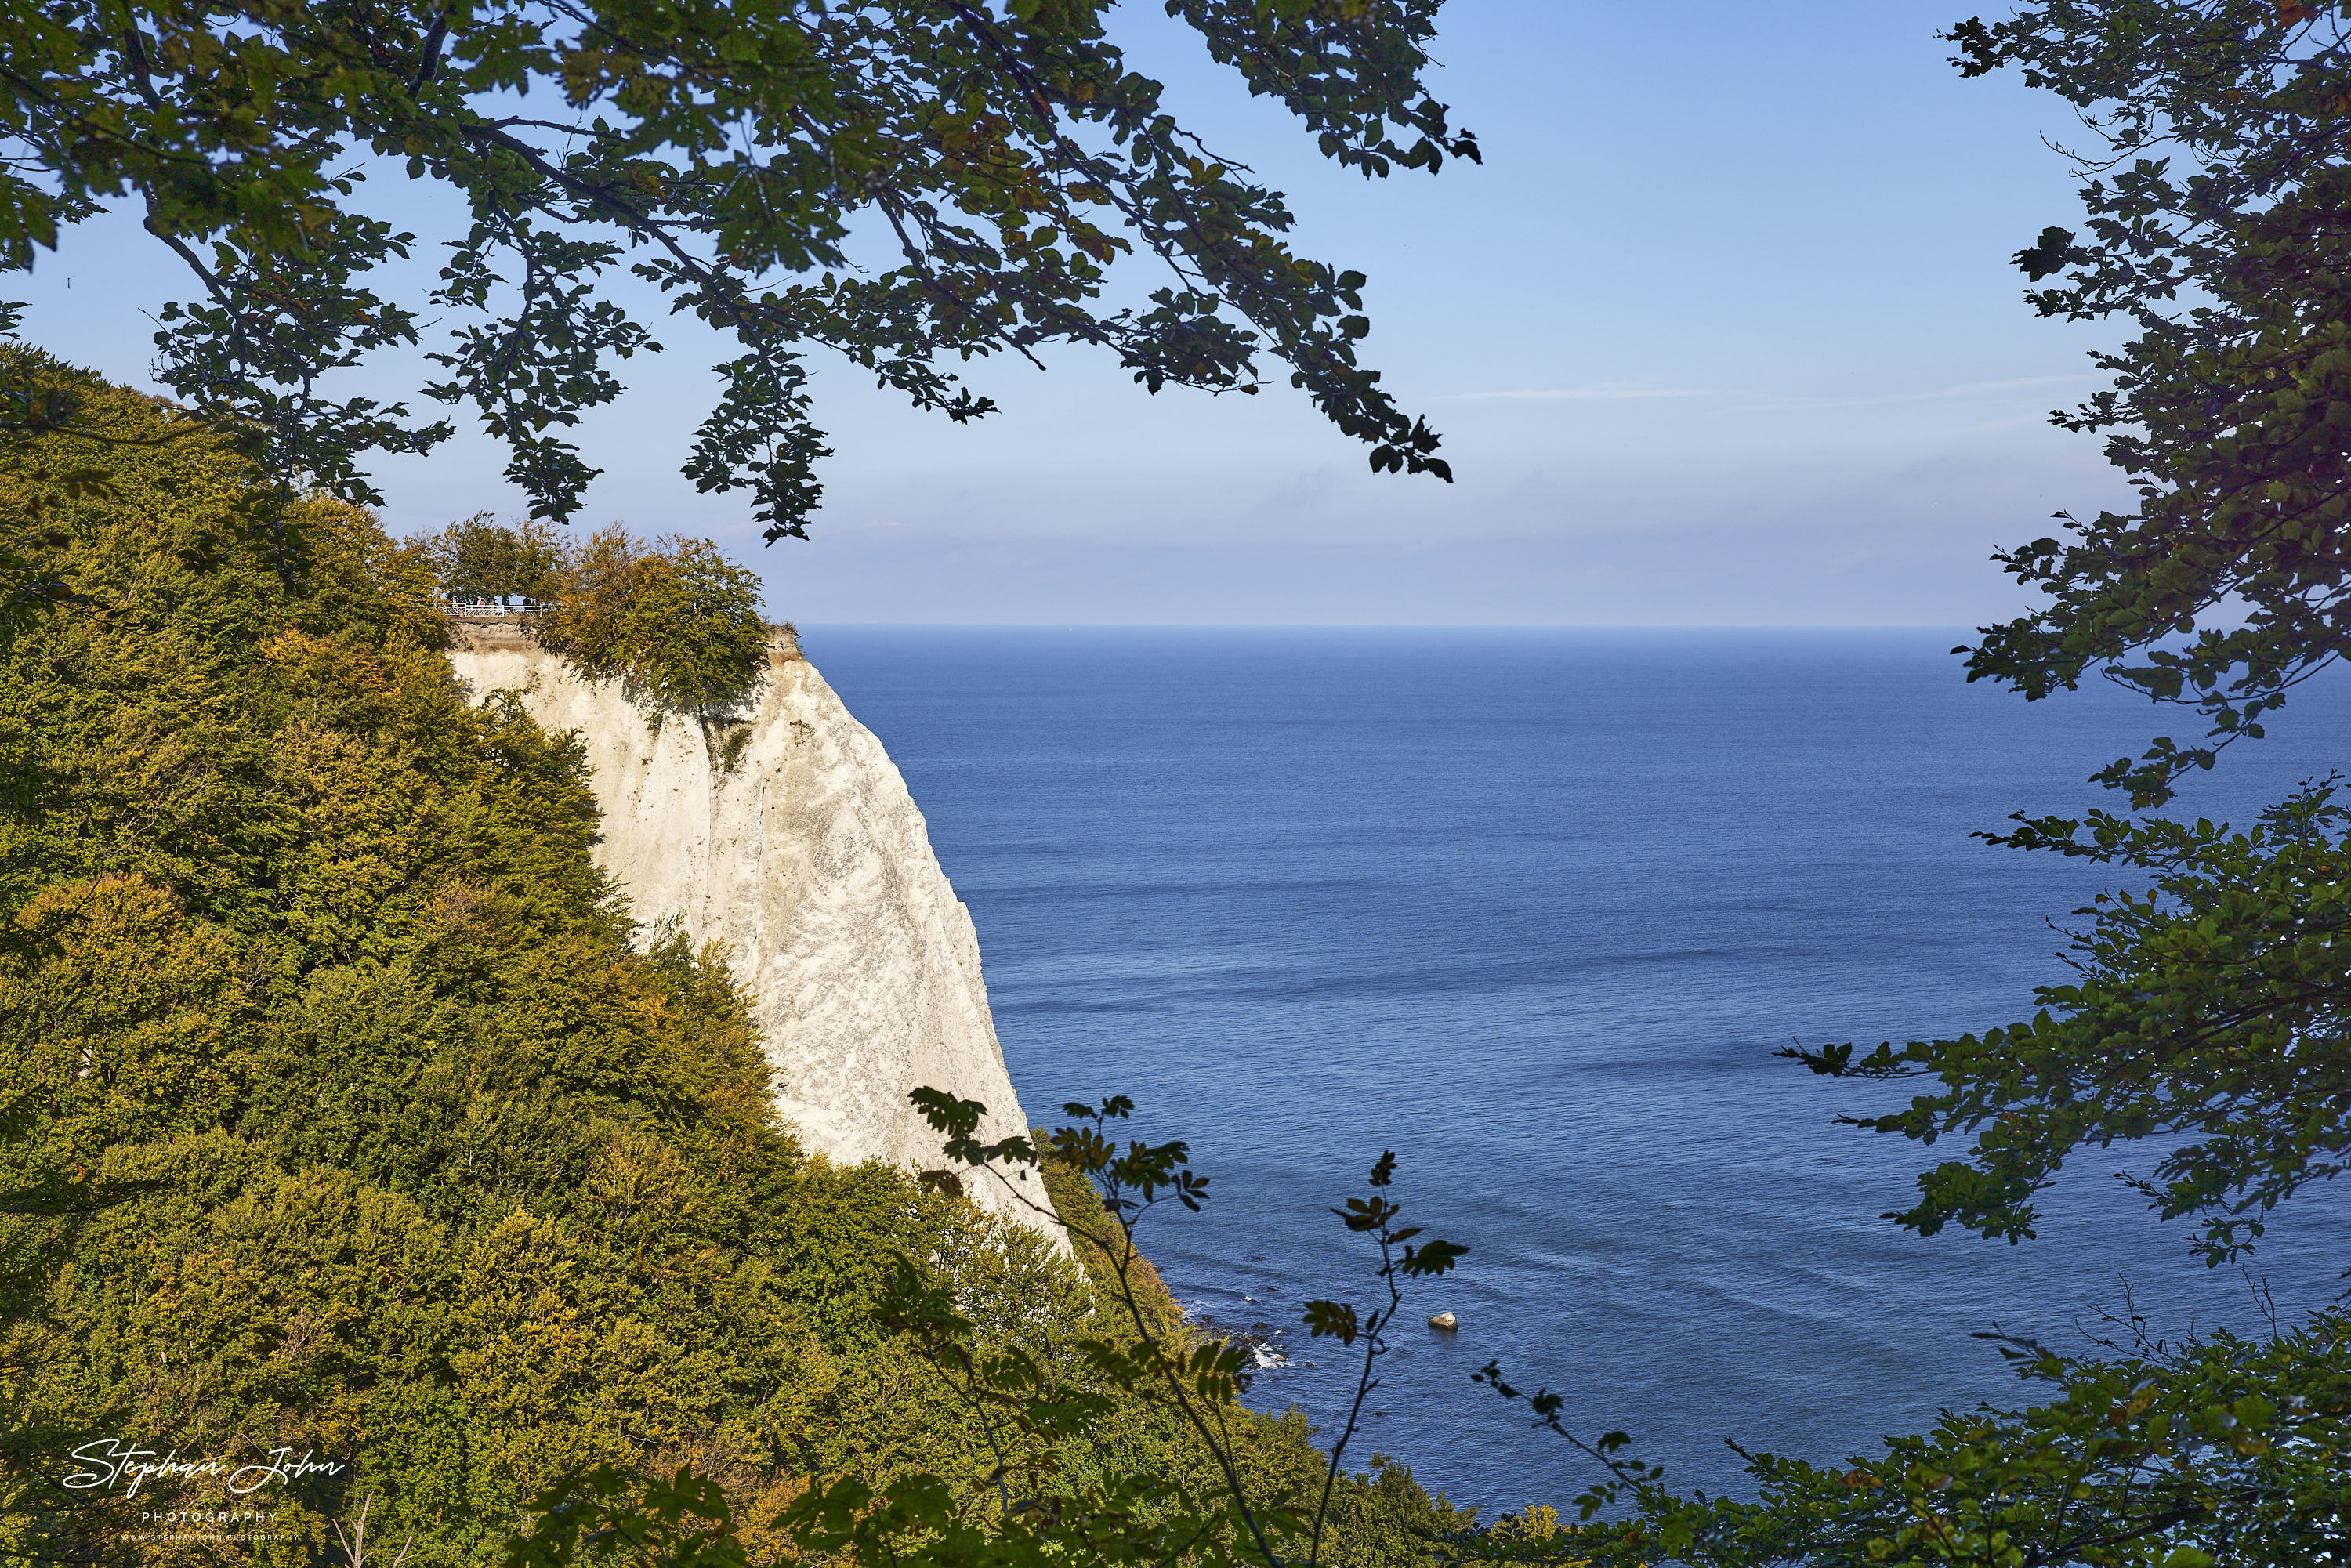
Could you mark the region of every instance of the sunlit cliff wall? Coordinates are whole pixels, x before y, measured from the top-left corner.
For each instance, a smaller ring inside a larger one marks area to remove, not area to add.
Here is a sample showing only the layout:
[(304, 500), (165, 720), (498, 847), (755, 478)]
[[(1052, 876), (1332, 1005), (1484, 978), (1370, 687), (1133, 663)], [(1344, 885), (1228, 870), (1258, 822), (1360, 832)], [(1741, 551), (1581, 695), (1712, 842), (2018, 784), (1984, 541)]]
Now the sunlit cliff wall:
[[(759, 690), (723, 726), (670, 715), (657, 727), (618, 682), (586, 682), (532, 643), (517, 622), (457, 622), (451, 663), (477, 701), (495, 688), (515, 689), (541, 727), (581, 734), (602, 818), (597, 858), (646, 925), (674, 917), (696, 942), (724, 943), (738, 979), (750, 990), (780, 1110), (807, 1148), (844, 1163), (876, 1157), (900, 1168), (944, 1168), (939, 1139), (906, 1102), (910, 1089), (928, 1084), (987, 1105), (983, 1140), (1026, 1132), (989, 1014), (974, 925), (934, 856), (924, 819), (878, 739), (854, 718), (785, 632), (774, 635)], [(963, 1189), (977, 1202), (1059, 1235), (1013, 1196), (1049, 1202), (1034, 1175), (963, 1173)]]

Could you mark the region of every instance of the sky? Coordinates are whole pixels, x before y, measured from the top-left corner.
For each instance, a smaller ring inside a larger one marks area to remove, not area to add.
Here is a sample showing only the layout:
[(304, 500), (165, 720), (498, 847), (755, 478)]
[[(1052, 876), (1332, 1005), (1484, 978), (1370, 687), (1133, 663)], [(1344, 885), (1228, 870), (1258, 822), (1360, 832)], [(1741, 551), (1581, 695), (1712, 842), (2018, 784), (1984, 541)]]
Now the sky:
[[(2051, 223), (2073, 224), (2079, 175), (2047, 142), (2081, 139), (2065, 105), (2008, 77), (1963, 80), (1935, 34), (1959, 17), (1962, 0), (1629, 6), (1570, 0), (1450, 0), (1441, 16), (1433, 89), (1479, 138), (1486, 162), (1371, 182), (1326, 163), (1278, 106), (1251, 99), (1154, 5), (1127, 3), (1113, 29), (1207, 142), (1290, 195), (1300, 251), (1369, 274), (1367, 361), (1442, 434), (1458, 482), (1370, 473), (1364, 453), (1280, 384), (1256, 397), (1144, 392), (1098, 355), (983, 364), (969, 376), (1003, 411), (968, 428), (914, 412), (846, 365), (818, 371), (817, 415), (834, 450), (811, 539), (762, 547), (742, 496), (702, 497), (678, 473), (724, 349), (645, 310), (670, 352), (622, 366), (632, 392), (582, 427), (587, 458), (602, 468), (580, 524), (708, 536), (764, 575), (770, 614), (806, 622), (1450, 625), (1970, 625), (2013, 613), (2026, 601), (1987, 556), (2051, 530), (2050, 513), (2121, 505), (2128, 494), (2092, 439), (2055, 430), (2046, 415), (2101, 384), (2087, 357), (2117, 329), (2036, 319), (2008, 257)], [(25, 336), (68, 359), (147, 385), (152, 312), (190, 291), (177, 263), (123, 218), (88, 224), (6, 291), (29, 302)], [(385, 524), (404, 535), (480, 511), (521, 514), (495, 443), (469, 433), (430, 455), (379, 463)], [(412, 395), (423, 368), (411, 359), (369, 372), (377, 396)], [(407, 193), (420, 234), (443, 213)]]

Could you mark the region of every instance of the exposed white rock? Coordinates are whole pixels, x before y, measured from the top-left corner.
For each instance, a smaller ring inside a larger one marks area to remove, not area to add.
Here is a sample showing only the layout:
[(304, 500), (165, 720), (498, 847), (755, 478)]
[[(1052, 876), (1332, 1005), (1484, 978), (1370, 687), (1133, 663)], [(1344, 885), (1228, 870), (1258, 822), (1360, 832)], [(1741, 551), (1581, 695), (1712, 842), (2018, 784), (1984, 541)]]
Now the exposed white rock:
[[(880, 741), (854, 718), (785, 632), (776, 634), (760, 689), (726, 727), (672, 716), (657, 727), (617, 682), (586, 682), (529, 641), (518, 624), (457, 622), (450, 662), (477, 700), (495, 689), (514, 689), (540, 726), (582, 736), (602, 817), (597, 862), (622, 887), (643, 924), (674, 918), (696, 943), (721, 942), (752, 998), (780, 1110), (805, 1147), (843, 1163), (876, 1158), (903, 1169), (946, 1168), (940, 1139), (907, 1103), (909, 1090), (929, 1084), (988, 1107), (978, 1135), (986, 1141), (1026, 1132), (987, 1006), (976, 932), (930, 847), (925, 822)], [(962, 1187), (977, 1203), (1061, 1236), (1013, 1196), (1050, 1204), (1035, 1174), (962, 1170)]]

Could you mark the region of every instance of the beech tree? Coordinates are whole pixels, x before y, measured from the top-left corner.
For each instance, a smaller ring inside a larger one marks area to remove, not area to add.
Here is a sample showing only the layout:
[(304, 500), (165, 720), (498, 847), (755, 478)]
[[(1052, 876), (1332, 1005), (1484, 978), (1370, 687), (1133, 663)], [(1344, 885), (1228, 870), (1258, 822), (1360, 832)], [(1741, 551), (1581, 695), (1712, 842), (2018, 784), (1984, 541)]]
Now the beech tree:
[[(2351, 645), (2351, 4), (2316, 9), (2287, 0), (2061, 0), (1951, 30), (1969, 76), (2013, 65), (2078, 108), (2099, 149), (2084, 154), (2085, 232), (2053, 227), (2016, 256), (2043, 315), (2127, 317), (2141, 334), (2098, 361), (2116, 382), (2057, 421), (2099, 434), (2141, 497), (2136, 512), (2067, 520), (2070, 543), (2045, 538), (1996, 558), (2048, 600), (2035, 613), (1984, 630), (1968, 669), (2039, 699), (2095, 672), (2208, 718), (2210, 733), (2186, 745), (2166, 737), (2095, 775), (2144, 808), (2163, 801), (2184, 768), (2205, 767)], [(1949, 1040), (1790, 1052), (1821, 1072), (1939, 1081), (1904, 1110), (1860, 1124), (1922, 1141), (1973, 1134), (1971, 1151), (1920, 1176), (1920, 1202), (1897, 1218), (1927, 1234), (1949, 1223), (2017, 1241), (2033, 1235), (2033, 1197), (2078, 1149), (2172, 1141), (2137, 1186), (2165, 1218), (2201, 1217), (2203, 1254), (2218, 1263), (2252, 1247), (2271, 1207), (2351, 1160), (2350, 821), (2323, 780), (2244, 831), (2114, 817), (2028, 819), (1995, 842), (2092, 859), (2132, 873), (2133, 883), (2079, 913), (2074, 983), (2042, 989), (2033, 1019)]]
[(1994, 558), (2048, 602), (2036, 612), (1986, 630), (1970, 654), (1969, 677), (1999, 680), (2036, 699), (2095, 672), (2208, 720), (2208, 733), (2183, 743), (2168, 737), (2101, 773), (2141, 807), (2162, 804), (2183, 768), (2210, 767), (2219, 750), (2240, 737), (2256, 738), (2292, 688), (2351, 648), (2351, 171), (2345, 155), (2351, 126), (2350, 6), (2291, 0), (2054, 0), (1993, 24), (1970, 18), (1950, 32), (1969, 77), (2011, 68), (2074, 107), (2088, 140), (2075, 152), (2086, 222), (2079, 231), (2052, 225), (2015, 261), (2041, 287), (2028, 297), (2042, 315), (2081, 320), (2121, 317), (2139, 331), (2122, 350), (2093, 357), (2114, 384), (2054, 419), (2067, 429), (2097, 434), (2140, 497), (2135, 511), (2062, 519), (2067, 538), (2042, 537)]
[[(830, 349), (921, 407), (967, 422), (993, 406), (958, 382), (956, 362), (1074, 342), (1107, 350), (1144, 386), (1256, 392), (1271, 359), (1379, 468), (1450, 476), (1426, 421), (1406, 415), (1358, 361), (1364, 277), (1292, 252), (1285, 202), (1177, 122), (1104, 32), (1112, 0), (67, 0), (0, 11), (0, 265), (25, 269), (70, 225), (122, 205), (190, 276), (194, 297), (163, 310), (156, 374), (190, 409), (269, 471), (370, 501), (369, 455), (429, 451), (454, 424), (336, 388), (336, 374), (395, 347), (423, 344), (439, 373), (417, 395), (470, 410), (506, 447), (534, 516), (569, 519), (595, 472), (562, 432), (622, 391), (619, 363), (661, 347), (606, 287), (622, 267), (733, 344), (683, 471), (703, 491), (747, 490), (768, 538), (803, 535), (826, 447), (810, 415), (808, 354)], [(1439, 0), (1169, 0), (1216, 60), (1296, 114), (1327, 156), (1370, 177), (1479, 153), (1420, 83)], [(402, 180), (454, 192), (470, 216), (450, 235), (419, 237), (388, 216)], [(1163, 273), (1144, 304), (1104, 304), (1111, 269), (1148, 256)], [(19, 427), (73, 428), (72, 412), (9, 387), (0, 414)], [(386, 266), (420, 254), (441, 263), (423, 298), (385, 297)]]
[[(2096, 361), (2113, 382), (2056, 422), (2097, 435), (2138, 493), (2135, 509), (2082, 519), (1996, 557), (2044, 602), (1964, 647), (1969, 673), (2040, 699), (2098, 674), (2199, 717), (2204, 734), (2162, 737), (2096, 774), (2141, 810), (2163, 804), (2186, 769), (2208, 767), (2351, 646), (2351, 5), (2284, 0), (2046, 0), (1950, 29), (1967, 76), (2014, 68), (2080, 112), (2085, 222), (2048, 227), (2014, 256), (2043, 315), (2128, 320), (2137, 335)], [(2153, 1148), (2153, 1167), (2122, 1176), (2163, 1218), (2200, 1221), (2192, 1249), (2215, 1265), (2254, 1249), (2273, 1208), (2351, 1167), (2351, 819), (2335, 779), (2314, 779), (2244, 827), (2120, 815), (2026, 818), (1995, 843), (2093, 859), (2127, 880), (2075, 915), (2072, 982), (2040, 989), (2032, 1019), (1943, 1040), (1785, 1051), (1822, 1074), (1921, 1081), (1907, 1107), (1846, 1122), (1927, 1145), (1971, 1137), (1971, 1147), (1918, 1177), (1918, 1202), (1886, 1218), (1928, 1235), (1951, 1226), (2016, 1244), (2034, 1237), (2037, 1196), (2085, 1152)], [(1683, 1495), (1625, 1453), (1622, 1432), (1585, 1439), (1565, 1427), (1560, 1395), (1519, 1389), (1493, 1364), (1481, 1378), (1601, 1467), (1577, 1529), (1552, 1542), (1466, 1540), (1464, 1559), (1738, 1568), (1963, 1564), (1991, 1568), (2294, 1568), (2342, 1561), (2351, 1525), (2351, 1316), (2338, 1307), (2263, 1333), (2166, 1339), (2125, 1310), (2107, 1336), (2075, 1354), (1996, 1333), (2032, 1403), (1948, 1412), (1935, 1428), (1836, 1465), (1747, 1454), (1755, 1500)]]
[(689, 713), (706, 716), (745, 698), (758, 684), (768, 644), (768, 628), (759, 612), (760, 582), (756, 574), (726, 559), (710, 540), (676, 537), (655, 542), (635, 540), (615, 525), (599, 531), (566, 557), (553, 587), (554, 604), (532, 631), (538, 643), (561, 657), (588, 680), (619, 679), (656, 713)]
[(483, 512), (450, 524), (416, 541), (432, 569), (437, 589), (453, 600), (474, 601), (510, 599), (546, 600), (554, 596), (563, 551), (552, 526), (528, 518), (517, 528), (496, 524), (490, 513)]

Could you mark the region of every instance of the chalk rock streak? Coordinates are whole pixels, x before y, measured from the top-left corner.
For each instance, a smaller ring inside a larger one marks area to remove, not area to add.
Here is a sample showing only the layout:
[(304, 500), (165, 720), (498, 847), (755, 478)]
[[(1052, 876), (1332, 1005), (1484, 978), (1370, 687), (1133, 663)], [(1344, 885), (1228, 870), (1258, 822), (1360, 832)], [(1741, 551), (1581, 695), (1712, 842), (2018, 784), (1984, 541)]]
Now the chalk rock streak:
[[(901, 1169), (944, 1169), (941, 1141), (907, 1103), (908, 1091), (926, 1083), (987, 1105), (979, 1136), (989, 1141), (1026, 1130), (988, 1009), (975, 927), (934, 855), (925, 821), (879, 740), (853, 717), (786, 632), (774, 633), (761, 685), (737, 711), (709, 719), (650, 714), (617, 681), (584, 682), (514, 622), (454, 622), (451, 664), (477, 701), (495, 689), (513, 689), (541, 727), (580, 733), (602, 816), (597, 858), (647, 926), (674, 918), (696, 944), (718, 941), (755, 999), (755, 1019), (774, 1072), (778, 1106), (806, 1148), (844, 1164), (876, 1158)], [(1038, 1176), (1008, 1169), (987, 1175), (963, 1169), (962, 1189), (984, 1207), (1023, 1219), (1066, 1247), (1057, 1229), (1014, 1196), (1050, 1208)]]

